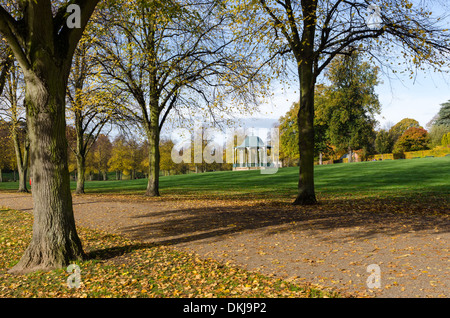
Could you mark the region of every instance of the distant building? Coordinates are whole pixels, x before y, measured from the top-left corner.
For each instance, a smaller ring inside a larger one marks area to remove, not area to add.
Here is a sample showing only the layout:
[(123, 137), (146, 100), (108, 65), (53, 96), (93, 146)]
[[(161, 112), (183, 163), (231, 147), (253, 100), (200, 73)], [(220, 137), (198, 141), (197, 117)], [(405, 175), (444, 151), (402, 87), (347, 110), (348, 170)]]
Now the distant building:
[(234, 158), (233, 169), (234, 171), (241, 170), (256, 170), (269, 168), (271, 164), (276, 163), (278, 167), (281, 167), (281, 163), (272, 151), (272, 146), (266, 145), (260, 137), (256, 136), (247, 136), (241, 145), (234, 147)]

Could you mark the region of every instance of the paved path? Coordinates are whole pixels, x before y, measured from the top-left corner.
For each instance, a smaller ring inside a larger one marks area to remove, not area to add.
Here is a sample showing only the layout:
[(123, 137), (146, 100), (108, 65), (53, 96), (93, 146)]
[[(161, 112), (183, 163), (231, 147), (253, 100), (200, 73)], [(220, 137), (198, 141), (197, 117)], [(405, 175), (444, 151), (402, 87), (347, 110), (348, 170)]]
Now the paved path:
[[(368, 295), (378, 297), (449, 297), (450, 264), (449, 257), (450, 226), (447, 214), (411, 216), (407, 213), (391, 213), (392, 207), (384, 209), (383, 202), (378, 202), (376, 210), (356, 211), (342, 203), (339, 211), (333, 211), (334, 205), (323, 204), (317, 207), (298, 208), (283, 204), (266, 204), (248, 201), (193, 200), (145, 199), (138, 196), (87, 196), (74, 196), (74, 209), (77, 225), (122, 234), (134, 239), (172, 245), (176, 248), (196, 252), (202, 256), (236, 264), (248, 269), (294, 281), (313, 284), (360, 296)], [(0, 206), (32, 212), (32, 200), (30, 195), (11, 193), (0, 193)], [(366, 281), (370, 274), (366, 268), (372, 264), (377, 264), (381, 271), (381, 288), (368, 289)]]

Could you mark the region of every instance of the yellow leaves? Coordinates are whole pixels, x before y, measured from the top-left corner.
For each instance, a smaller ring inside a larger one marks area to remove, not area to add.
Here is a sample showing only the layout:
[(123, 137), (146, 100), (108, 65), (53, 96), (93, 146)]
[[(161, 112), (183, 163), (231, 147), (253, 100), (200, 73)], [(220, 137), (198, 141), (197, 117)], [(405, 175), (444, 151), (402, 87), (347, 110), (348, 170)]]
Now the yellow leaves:
[[(20, 276), (10, 276), (0, 270), (0, 297), (77, 297), (81, 298), (94, 297), (224, 297), (232, 295), (243, 297), (304, 297), (310, 295), (293, 284), (244, 270), (238, 267), (220, 263), (209, 259), (201, 259), (197, 255), (180, 252), (168, 247), (148, 245), (98, 231), (79, 229), (79, 233), (87, 252), (91, 254), (92, 259), (81, 263), (81, 283), (79, 289), (67, 289), (66, 281), (69, 274), (63, 270), (56, 270), (45, 274), (39, 273)], [(17, 234), (23, 235), (21, 229), (25, 224), (26, 233), (31, 234), (32, 215), (11, 211), (0, 211), (0, 242), (6, 242), (17, 238)], [(0, 253), (0, 263), (2, 268), (11, 267), (2, 263), (2, 256), (17, 261), (20, 257), (22, 250), (17, 253)], [(12, 223), (16, 228), (13, 232)], [(0, 250), (4, 247), (0, 243)]]

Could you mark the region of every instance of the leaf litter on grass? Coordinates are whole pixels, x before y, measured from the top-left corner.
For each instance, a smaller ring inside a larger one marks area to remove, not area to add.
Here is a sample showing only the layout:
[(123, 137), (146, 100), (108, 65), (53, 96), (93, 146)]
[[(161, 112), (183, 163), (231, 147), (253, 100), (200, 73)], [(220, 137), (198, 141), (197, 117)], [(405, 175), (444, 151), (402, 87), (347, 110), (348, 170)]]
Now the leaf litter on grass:
[(308, 285), (299, 285), (257, 273), (244, 270), (237, 266), (221, 263), (211, 259), (202, 259), (196, 254), (177, 251), (170, 247), (143, 243), (101, 231), (79, 228), (79, 233), (89, 260), (77, 263), (81, 270), (81, 282), (79, 288), (68, 288), (67, 280), (71, 274), (62, 269), (45, 272), (36, 272), (25, 275), (10, 275), (6, 271), (17, 263), (32, 237), (32, 214), (12, 210), (0, 209), (0, 297), (81, 297), (200, 297), (338, 297), (336, 293), (323, 291)]

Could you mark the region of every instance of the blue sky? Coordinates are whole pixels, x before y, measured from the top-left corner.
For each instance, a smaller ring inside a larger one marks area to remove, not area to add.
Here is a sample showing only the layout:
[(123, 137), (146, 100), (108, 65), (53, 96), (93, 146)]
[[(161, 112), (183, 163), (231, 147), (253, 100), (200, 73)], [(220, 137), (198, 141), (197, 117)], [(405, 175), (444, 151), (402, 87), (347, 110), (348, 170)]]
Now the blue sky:
[[(382, 128), (389, 123), (395, 124), (404, 118), (412, 118), (418, 121), (425, 128), (427, 123), (439, 112), (440, 104), (450, 100), (450, 74), (427, 74), (420, 72), (414, 81), (408, 78), (402, 79), (390, 79), (386, 76), (380, 76), (382, 83), (376, 89), (381, 105), (381, 114), (376, 117), (379, 122), (379, 128)], [(290, 91), (276, 90), (274, 96), (271, 101), (261, 106), (260, 114), (255, 116), (260, 118), (260, 120), (247, 120), (246, 123), (251, 126), (253, 121), (255, 126), (262, 125), (269, 125), (277, 120), (288, 111), (292, 104), (298, 100), (299, 96), (295, 89), (292, 87)], [(291, 85), (294, 87), (298, 85)]]
[(412, 80), (404, 80), (403, 83), (397, 80), (393, 83), (385, 83), (379, 86), (377, 90), (382, 107), (382, 114), (377, 118), (381, 123), (385, 123), (389, 121), (395, 123), (406, 117), (416, 119), (423, 127), (439, 112), (441, 104), (450, 100), (450, 75), (438, 74), (427, 75), (422, 73), (417, 78), (415, 82)]

